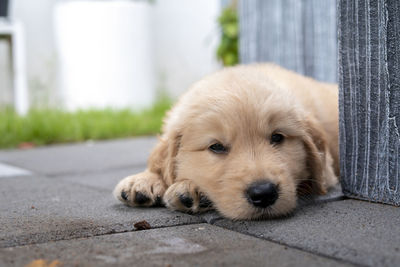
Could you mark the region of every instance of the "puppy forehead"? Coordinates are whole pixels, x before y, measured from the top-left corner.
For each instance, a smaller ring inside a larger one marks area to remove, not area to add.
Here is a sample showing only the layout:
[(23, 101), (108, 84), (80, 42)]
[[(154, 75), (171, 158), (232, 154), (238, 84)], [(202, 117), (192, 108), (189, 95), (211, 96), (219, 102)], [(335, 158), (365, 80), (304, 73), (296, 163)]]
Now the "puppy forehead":
[(196, 101), (200, 99), (202, 104), (194, 106), (195, 113), (194, 113), (187, 129), (192, 137), (199, 136), (202, 140), (213, 139), (223, 142), (229, 142), (234, 139), (241, 136), (245, 138), (254, 137), (263, 137), (273, 131), (278, 130), (287, 132), (292, 135), (289, 131), (294, 131), (299, 127), (298, 123), (299, 121), (294, 110), (294, 106), (289, 100), (284, 97), (285, 93), (276, 95), (263, 88), (261, 90), (258, 88), (239, 88), (242, 90), (221, 90), (216, 94), (207, 95), (203, 99), (199, 98)]

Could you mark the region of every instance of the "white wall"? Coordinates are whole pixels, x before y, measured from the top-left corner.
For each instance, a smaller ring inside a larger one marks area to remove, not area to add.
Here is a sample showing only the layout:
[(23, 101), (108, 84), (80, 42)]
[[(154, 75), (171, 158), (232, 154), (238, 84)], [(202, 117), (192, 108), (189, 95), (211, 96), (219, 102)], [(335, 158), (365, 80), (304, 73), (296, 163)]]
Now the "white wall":
[(12, 86), (11, 76), (10, 57), (10, 49), (7, 41), (3, 39), (0, 39), (0, 107), (7, 105), (11, 105), (11, 104), (13, 100), (13, 96), (11, 88)]
[(27, 73), (28, 84), (32, 102), (45, 102), (50, 104), (55, 102), (58, 94), (57, 87), (57, 57), (54, 44), (53, 17), (53, 7), (59, 0), (11, 0), (10, 14), (13, 19), (21, 20), (25, 29)]
[[(220, 0), (155, 0), (152, 6), (152, 25), (151, 34), (153, 39), (155, 75), (154, 90), (165, 89), (173, 96), (179, 96), (191, 83), (220, 67), (215, 58), (215, 53), (219, 35), (216, 21), (220, 11)], [(71, 0), (12, 0), (11, 9), (11, 16), (25, 23), (27, 57), (27, 65), (28, 85), (33, 98), (41, 101), (58, 105), (59, 101), (61, 84), (59, 84), (59, 56), (56, 52), (53, 15), (55, 5), (61, 2), (67, 2)], [(3, 70), (6, 65), (4, 48), (0, 45), (0, 78), (6, 74)], [(10, 86), (7, 82), (0, 82), (0, 86)], [(91, 13), (87, 13), (88, 21)]]
[(170, 92), (172, 96), (177, 96), (186, 90), (188, 86), (208, 73), (212, 72), (220, 67), (216, 59), (216, 51), (219, 40), (219, 32), (217, 23), (217, 19), (220, 13), (220, 0), (156, 0), (154, 16), (155, 50), (155, 55), (157, 70), (159, 84), (161, 88), (165, 88)]
[(135, 109), (139, 109), (151, 105), (155, 97), (155, 80), (154, 69), (152, 31), (151, 22), (152, 6), (144, 1), (69, 1), (58, 4), (55, 10), (54, 17), (56, 33), (56, 45), (59, 57), (60, 85), (63, 100), (67, 108), (71, 110), (90, 107), (99, 108), (107, 107), (120, 108), (130, 107)]

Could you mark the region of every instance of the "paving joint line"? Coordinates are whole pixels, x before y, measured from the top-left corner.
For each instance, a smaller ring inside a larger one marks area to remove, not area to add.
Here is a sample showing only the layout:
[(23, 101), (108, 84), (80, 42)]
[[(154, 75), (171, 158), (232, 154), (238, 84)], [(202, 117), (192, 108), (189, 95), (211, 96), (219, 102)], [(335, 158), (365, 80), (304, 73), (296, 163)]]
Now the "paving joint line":
[(313, 205), (320, 204), (325, 204), (333, 202), (341, 201), (351, 199), (343, 195), (341, 196), (339, 196), (327, 199), (320, 200), (307, 202), (303, 202), (299, 208), (306, 207)]
[[(205, 224), (209, 224), (202, 218), (200, 219), (203, 221), (190, 223), (190, 222), (186, 223), (182, 223), (173, 225), (161, 226), (151, 227), (150, 229), (140, 230), (130, 229), (119, 231), (113, 230), (113, 229), (107, 232), (103, 233), (95, 234), (91, 234), (73, 237), (71, 238), (50, 239), (42, 242), (27, 242), (27, 243), (5, 246), (0, 246), (0, 250), (10, 248), (15, 248), (33, 245), (37, 245), (44, 244), (52, 242), (65, 241), (82, 239), (83, 238), (89, 238), (94, 237), (111, 235), (118, 234), (134, 232), (143, 231), (151, 231), (151, 230), (167, 228), (178, 227), (188, 225)], [(48, 234), (49, 232), (47, 233), (40, 233), (35, 235), (45, 234)], [(73, 229), (76, 230), (78, 229)]]
[(101, 173), (122, 170), (126, 170), (134, 168), (144, 167), (143, 170), (146, 168), (146, 163), (139, 163), (126, 165), (122, 165), (114, 167), (104, 169), (88, 170), (79, 171), (73, 172), (75, 171), (69, 172), (70, 171), (53, 173), (48, 173), (41, 171), (36, 171), (29, 168), (12, 163), (4, 161), (0, 162), (3, 163), (27, 170), (31, 173), (30, 174), (25, 176), (44, 176), (47, 178), (57, 178), (69, 175), (74, 175), (72, 176), (81, 175), (85, 175)]
[(145, 168), (146, 167), (146, 163), (139, 163), (137, 164), (123, 165), (109, 168), (105, 169), (87, 170), (74, 172), (60, 172), (52, 174), (45, 173), (41, 172), (32, 172), (35, 174), (41, 175), (45, 176), (49, 178), (58, 178), (63, 176), (72, 175), (82, 175), (95, 174), (109, 172), (121, 170), (126, 170), (134, 168), (144, 167)]
[(346, 260), (321, 253), (317, 251), (308, 250), (298, 246), (292, 245), (272, 239), (257, 236), (257, 235), (246, 232), (244, 232), (236, 231), (227, 227), (216, 225), (214, 225), (214, 226), (227, 230), (237, 233), (239, 233), (259, 239), (263, 240), (283, 246), (289, 248), (294, 249), (314, 255), (333, 260), (337, 261), (341, 263), (351, 264), (355, 266), (364, 267), (368, 267), (368, 265), (363, 265), (359, 263)]
[[(114, 187), (113, 187), (109, 189), (98, 187), (97, 187), (93, 185), (88, 184), (84, 184), (74, 181), (63, 180), (62, 182), (68, 183), (69, 185), (73, 185), (78, 186), (82, 188), (84, 188), (96, 191), (96, 192), (109, 193), (109, 195), (113, 195), (113, 193)], [(42, 178), (51, 180), (52, 179), (56, 179), (56, 178), (49, 176), (43, 176)]]

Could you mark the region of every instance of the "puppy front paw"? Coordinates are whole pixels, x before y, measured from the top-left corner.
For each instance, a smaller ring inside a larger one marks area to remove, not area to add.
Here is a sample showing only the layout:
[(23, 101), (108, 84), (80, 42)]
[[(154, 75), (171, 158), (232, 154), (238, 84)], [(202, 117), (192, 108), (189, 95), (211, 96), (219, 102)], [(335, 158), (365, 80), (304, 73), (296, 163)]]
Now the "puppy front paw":
[(135, 207), (140, 206), (144, 207), (155, 206), (161, 205), (163, 196), (167, 187), (160, 177), (156, 174), (151, 172), (146, 171), (141, 173), (131, 176), (126, 177), (118, 183), (113, 192), (114, 196), (119, 200), (125, 204), (131, 206)]
[(174, 183), (170, 186), (165, 193), (163, 199), (166, 206), (170, 209), (188, 213), (197, 213), (202, 212), (213, 209), (212, 203), (207, 197), (204, 193), (200, 192), (199, 188), (189, 180), (185, 180)]

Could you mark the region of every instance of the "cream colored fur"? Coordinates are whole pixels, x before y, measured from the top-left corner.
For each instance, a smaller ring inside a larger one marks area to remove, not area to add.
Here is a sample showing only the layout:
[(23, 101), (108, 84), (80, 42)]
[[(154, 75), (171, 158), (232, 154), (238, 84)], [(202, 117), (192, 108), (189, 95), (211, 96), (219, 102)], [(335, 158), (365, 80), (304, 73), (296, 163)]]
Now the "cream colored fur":
[[(209, 76), (194, 84), (180, 99), (164, 120), (163, 133), (148, 162), (148, 167), (144, 172), (125, 178), (115, 187), (114, 194), (120, 200), (129, 206), (153, 206), (161, 197), (168, 208), (188, 212), (199, 212), (210, 208), (200, 206), (200, 198), (207, 196), (212, 202), (214, 207), (224, 216), (234, 219), (251, 219), (273, 217), (288, 214), (296, 207), (298, 194), (325, 194), (328, 188), (336, 184), (339, 171), (338, 158), (338, 98), (336, 85), (322, 83), (287, 70), (272, 64), (262, 64), (227, 68)], [(253, 207), (245, 198), (245, 191), (251, 183), (259, 180), (267, 180), (279, 185), (279, 198), (272, 206), (262, 209)], [(209, 146), (218, 141), (230, 148), (228, 154), (215, 154), (209, 150)], [(281, 144), (274, 146), (270, 144), (270, 136), (275, 133), (281, 133), (285, 138)], [(137, 191), (148, 197), (148, 201), (139, 204), (134, 201)], [(182, 204), (180, 196), (187, 196), (193, 200), (193, 204), (190, 208)]]

